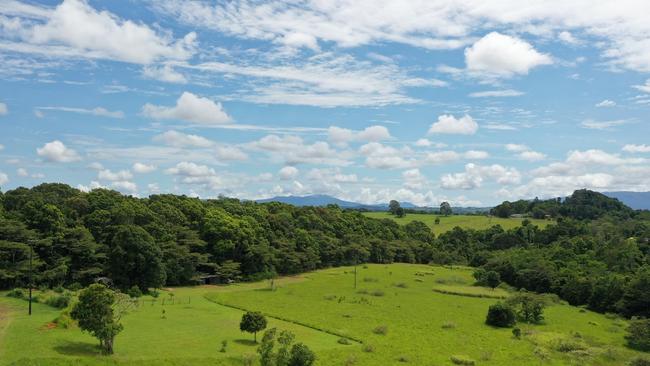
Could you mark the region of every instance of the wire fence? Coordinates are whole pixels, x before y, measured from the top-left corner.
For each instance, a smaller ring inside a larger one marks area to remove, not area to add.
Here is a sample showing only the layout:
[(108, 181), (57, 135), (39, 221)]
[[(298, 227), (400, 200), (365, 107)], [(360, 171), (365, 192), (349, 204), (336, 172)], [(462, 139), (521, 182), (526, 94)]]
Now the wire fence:
[(158, 298), (144, 299), (139, 299), (137, 303), (138, 307), (145, 306), (155, 306), (157, 305), (162, 306), (185, 305), (191, 304), (191, 297), (178, 297), (173, 297)]

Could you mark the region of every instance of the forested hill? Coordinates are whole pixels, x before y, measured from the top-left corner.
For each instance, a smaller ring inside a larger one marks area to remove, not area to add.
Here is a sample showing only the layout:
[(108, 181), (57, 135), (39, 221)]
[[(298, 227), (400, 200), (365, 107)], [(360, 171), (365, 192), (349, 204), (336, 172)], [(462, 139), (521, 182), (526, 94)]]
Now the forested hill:
[(569, 217), (577, 219), (596, 219), (608, 215), (623, 218), (629, 217), (633, 215), (633, 210), (617, 199), (613, 198), (601, 193), (584, 189), (577, 190), (570, 196), (564, 199), (560, 198), (556, 198), (545, 200), (540, 200), (536, 198), (533, 200), (520, 200), (513, 202), (506, 201), (492, 209), (491, 213), (496, 216), (503, 217), (508, 217), (514, 214), (525, 215), (529, 215), (534, 218), (557, 217)]
[(390, 219), (378, 220), (336, 207), (299, 207), (278, 203), (261, 204), (225, 198), (208, 200), (172, 195), (154, 195), (147, 198), (124, 196), (114, 191), (99, 189), (86, 193), (62, 184), (43, 184), (30, 189), (20, 188), (0, 194), (0, 289), (27, 285), (30, 247), (34, 249), (35, 281), (38, 286), (85, 286), (100, 277), (109, 277), (118, 288), (128, 289), (135, 285), (145, 291), (149, 288), (194, 283), (204, 274), (221, 281), (267, 278), (279, 274), (292, 274), (324, 267), (366, 262), (383, 263), (399, 262), (473, 265), (496, 273), (510, 285), (534, 291), (556, 293), (573, 304), (585, 304), (597, 311), (617, 311), (627, 315), (650, 316), (650, 217), (647, 212), (635, 212), (614, 202), (600, 202), (601, 197), (587, 191), (580, 191), (559, 206), (557, 222), (541, 229), (524, 220), (521, 226), (507, 231), (498, 226), (483, 230), (456, 228), (436, 238), (425, 224), (415, 221), (403, 226)]

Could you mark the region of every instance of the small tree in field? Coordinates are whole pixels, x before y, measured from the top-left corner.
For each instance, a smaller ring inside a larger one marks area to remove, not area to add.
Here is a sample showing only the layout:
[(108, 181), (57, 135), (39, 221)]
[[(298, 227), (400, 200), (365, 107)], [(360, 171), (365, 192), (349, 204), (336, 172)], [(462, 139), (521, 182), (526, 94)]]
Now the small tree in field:
[(263, 314), (259, 312), (246, 312), (242, 317), (240, 324), (240, 330), (254, 334), (254, 340), (257, 344), (256, 337), (256, 333), (265, 329), (267, 325), (267, 321)]
[(497, 327), (505, 327), (503, 328), (512, 327), (516, 323), (516, 319), (515, 312), (508, 306), (502, 303), (497, 303), (490, 306), (488, 312), (486, 319), (486, 324)]
[(117, 294), (105, 286), (100, 284), (93, 284), (79, 293), (79, 298), (78, 302), (74, 307), (71, 313), (71, 317), (77, 321), (80, 328), (99, 339), (101, 348), (105, 354), (113, 354), (114, 337), (121, 332), (123, 328), (119, 321), (121, 316), (125, 313), (126, 309), (124, 304), (120, 305), (120, 299)]
[(650, 351), (650, 319), (642, 319), (640, 320), (633, 320), (630, 325), (628, 329), (628, 333), (625, 337), (629, 346), (632, 348), (643, 351)]
[(314, 364), (316, 357), (313, 351), (310, 350), (307, 346), (302, 343), (298, 343), (292, 346), (291, 353), (291, 357), (289, 361), (289, 366), (310, 366)]
[(445, 201), (440, 204), (440, 214), (447, 216), (452, 214), (452, 210), (451, 205), (447, 202)]
[(494, 271), (489, 271), (485, 273), (485, 281), (487, 285), (488, 286), (494, 290), (499, 285), (501, 281), (499, 273)]

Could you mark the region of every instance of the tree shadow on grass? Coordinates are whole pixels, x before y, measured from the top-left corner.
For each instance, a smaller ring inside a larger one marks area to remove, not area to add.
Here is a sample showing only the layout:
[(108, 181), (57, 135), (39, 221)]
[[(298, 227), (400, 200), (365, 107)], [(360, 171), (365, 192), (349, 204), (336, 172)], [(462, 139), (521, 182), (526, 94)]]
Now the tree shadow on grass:
[(237, 339), (233, 342), (246, 346), (258, 346), (258, 343), (254, 342), (253, 340), (247, 339)]
[(54, 347), (54, 350), (59, 353), (64, 355), (75, 356), (92, 356), (101, 355), (101, 350), (99, 346), (95, 344), (88, 343), (82, 342), (78, 342), (64, 341)]

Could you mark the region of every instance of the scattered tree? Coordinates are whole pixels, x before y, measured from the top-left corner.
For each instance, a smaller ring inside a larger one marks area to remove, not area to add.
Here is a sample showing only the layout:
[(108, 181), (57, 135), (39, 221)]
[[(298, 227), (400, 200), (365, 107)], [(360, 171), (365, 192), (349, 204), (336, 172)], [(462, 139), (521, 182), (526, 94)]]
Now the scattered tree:
[(256, 333), (265, 329), (267, 325), (267, 321), (264, 315), (259, 312), (246, 312), (242, 317), (240, 324), (240, 330), (246, 332), (254, 334), (254, 340), (257, 344)]
[(391, 200), (389, 203), (389, 213), (393, 215), (397, 215), (398, 210), (402, 207), (401, 206), (399, 202), (395, 200)]
[(105, 354), (113, 354), (114, 337), (122, 331), (123, 327), (120, 323), (121, 317), (125, 314), (129, 306), (134, 303), (120, 296), (105, 286), (100, 284), (94, 284), (80, 291), (78, 301), (70, 313), (71, 317), (77, 321), (80, 328), (97, 338), (100, 342), (100, 346)]
[(497, 327), (505, 327), (505, 328), (514, 326), (516, 322), (516, 317), (515, 313), (511, 307), (503, 303), (499, 302), (489, 307), (486, 319), (486, 324)]
[(646, 352), (650, 351), (650, 319), (641, 319), (637, 320), (633, 320), (630, 324), (628, 328), (628, 333), (625, 338), (626, 338), (628, 345), (632, 348)]
[(544, 320), (543, 311), (545, 307), (545, 302), (539, 295), (523, 291), (506, 299), (506, 304), (514, 310), (517, 316), (518, 320), (529, 323), (540, 323)]
[(436, 217), (434, 222), (436, 225), (440, 224), (440, 220), (441, 221), (439, 217)]
[(494, 271), (487, 271), (485, 275), (485, 277), (486, 285), (493, 289), (493, 290), (499, 285), (501, 281), (499, 273)]
[[(260, 346), (258, 347), (257, 352), (260, 356), (260, 362), (261, 366), (311, 366), (315, 362), (316, 356), (307, 346), (302, 343), (298, 343), (291, 346), (295, 338), (294, 334), (285, 330), (278, 333), (277, 328), (271, 328), (264, 333)], [(273, 352), (276, 340), (280, 346), (277, 352)]]
[(450, 204), (446, 201), (445, 201), (440, 204), (440, 214), (445, 215), (443, 216), (448, 216), (452, 214), (452, 209)]
[(307, 346), (302, 343), (298, 343), (292, 346), (290, 360), (288, 366), (309, 366), (313, 365), (316, 359), (316, 356), (314, 352), (310, 350)]

